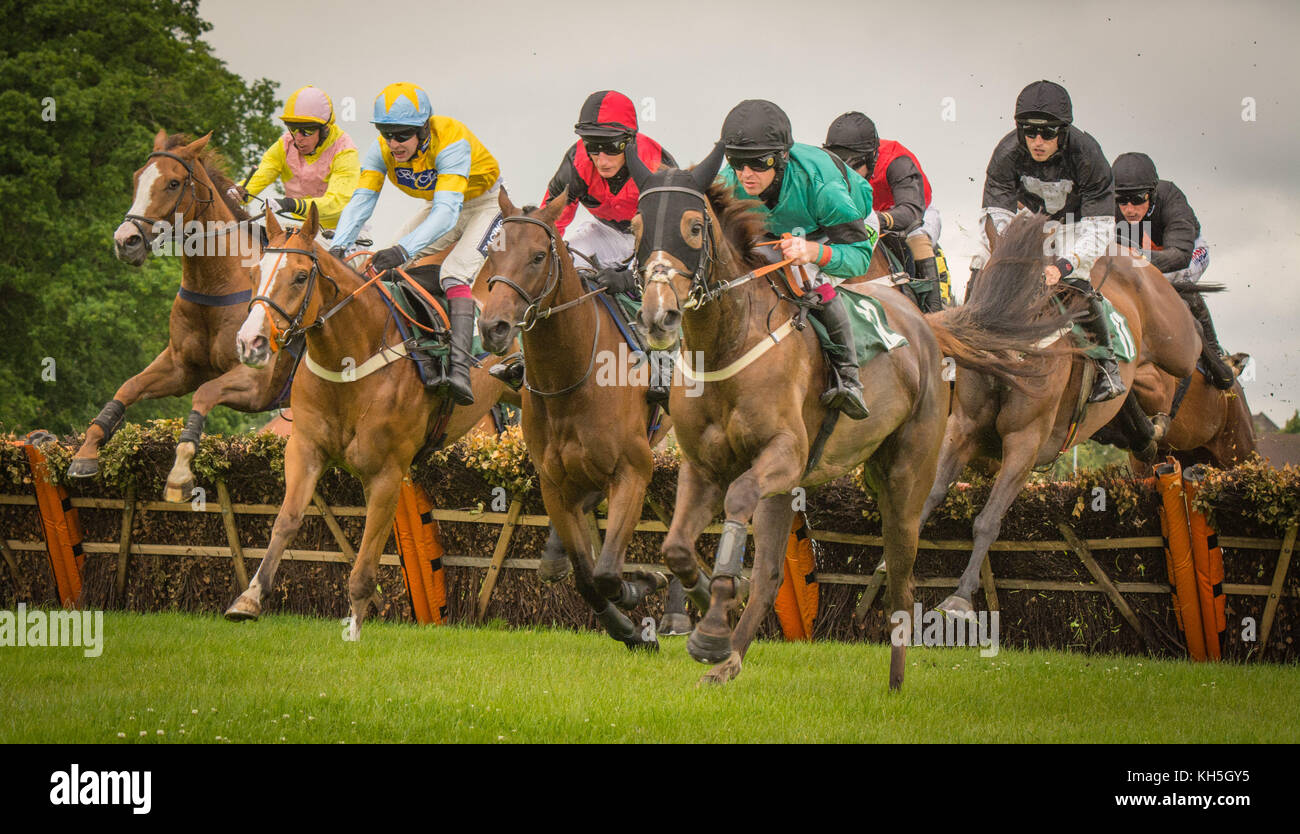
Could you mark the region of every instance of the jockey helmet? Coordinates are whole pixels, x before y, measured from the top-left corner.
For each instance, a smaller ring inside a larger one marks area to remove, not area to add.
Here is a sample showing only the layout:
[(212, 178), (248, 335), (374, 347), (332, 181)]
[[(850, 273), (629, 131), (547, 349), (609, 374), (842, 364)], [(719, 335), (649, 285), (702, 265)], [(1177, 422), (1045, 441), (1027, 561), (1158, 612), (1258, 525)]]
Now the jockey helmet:
[(397, 126), (424, 127), (434, 114), (428, 95), (422, 88), (414, 84), (402, 82), (387, 85), (375, 100), (372, 124), (379, 126)]
[(1040, 80), (1025, 87), (1017, 98), (1014, 117), (1016, 122), (1050, 126), (1055, 125), (1068, 125), (1072, 123), (1072, 104), (1068, 93), (1061, 85), (1045, 80)]
[(637, 132), (638, 124), (635, 106), (627, 96), (616, 91), (603, 90), (591, 94), (585, 101), (580, 111), (579, 120), (574, 127), (575, 134), (584, 139), (600, 140), (605, 139), (630, 141)]
[(721, 139), (729, 156), (749, 156), (758, 155), (765, 151), (788, 151), (793, 144), (791, 123), (788, 117), (779, 106), (767, 100), (746, 100), (734, 107), (727, 115), (722, 126)]
[(1131, 152), (1122, 154), (1116, 158), (1112, 165), (1116, 193), (1137, 193), (1154, 190), (1158, 184), (1158, 176), (1154, 163), (1147, 154)]
[(300, 88), (288, 97), (279, 118), (287, 123), (328, 125), (334, 121), (332, 103), (328, 95), (321, 89), (309, 85)]
[(861, 160), (861, 164), (867, 164), (869, 174), (874, 167), (875, 158), (879, 148), (879, 139), (876, 127), (871, 119), (861, 112), (852, 111), (839, 116), (829, 127), (823, 149), (835, 154), (853, 167), (852, 162)]

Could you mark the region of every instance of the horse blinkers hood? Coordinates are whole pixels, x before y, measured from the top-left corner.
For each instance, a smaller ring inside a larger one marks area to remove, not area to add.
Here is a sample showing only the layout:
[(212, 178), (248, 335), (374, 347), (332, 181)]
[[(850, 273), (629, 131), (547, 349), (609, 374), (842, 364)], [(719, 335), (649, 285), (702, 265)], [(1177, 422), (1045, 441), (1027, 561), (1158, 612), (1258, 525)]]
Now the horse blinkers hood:
[[(711, 237), (707, 191), (720, 168), (724, 154), (723, 142), (717, 142), (707, 158), (688, 171), (663, 167), (652, 175), (634, 154), (628, 154), (629, 171), (641, 192), (639, 211), (643, 217), (643, 233), (637, 249), (637, 260), (644, 268), (652, 252), (665, 251), (693, 272), (697, 281), (707, 260)], [(693, 247), (684, 239), (680, 223), (672, 221), (690, 210), (700, 211), (705, 225), (701, 247)]]

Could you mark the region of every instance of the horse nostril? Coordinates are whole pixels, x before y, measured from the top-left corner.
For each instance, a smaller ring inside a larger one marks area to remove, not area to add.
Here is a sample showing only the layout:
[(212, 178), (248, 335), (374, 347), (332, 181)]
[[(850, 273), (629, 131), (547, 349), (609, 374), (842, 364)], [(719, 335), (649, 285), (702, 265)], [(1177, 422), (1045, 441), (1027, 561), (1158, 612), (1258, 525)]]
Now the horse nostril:
[(488, 329), (490, 338), (494, 341), (498, 343), (505, 340), (509, 334), (510, 326), (507, 322), (498, 320), (490, 325)]
[(663, 312), (662, 321), (662, 327), (668, 330), (672, 330), (676, 329), (680, 321), (681, 317), (681, 311), (675, 310), (667, 310)]

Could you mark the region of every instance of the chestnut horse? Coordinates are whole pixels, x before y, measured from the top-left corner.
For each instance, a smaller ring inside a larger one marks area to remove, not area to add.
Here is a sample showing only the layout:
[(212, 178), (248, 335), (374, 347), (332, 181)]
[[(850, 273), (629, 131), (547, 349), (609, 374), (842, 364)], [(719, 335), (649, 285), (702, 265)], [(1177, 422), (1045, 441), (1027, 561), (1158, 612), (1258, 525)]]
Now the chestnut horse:
[(70, 477), (85, 478), (97, 474), (99, 450), (123, 421), (126, 408), (140, 400), (194, 393), (191, 410), (179, 441), (164, 493), (166, 501), (188, 501), (194, 479), (190, 464), (198, 448), (206, 416), (218, 403), (246, 413), (270, 409), (285, 391), (293, 365), (291, 358), (254, 368), (239, 363), (230, 350), (250, 296), (249, 269), (260, 258), (261, 236), (243, 209), (225, 196), (230, 184), (214, 151), (207, 146), (211, 133), (194, 141), (183, 135), (158, 132), (146, 163), (135, 174), (135, 201), (113, 236), (117, 258), (138, 268), (147, 258), (161, 223), (172, 225), (179, 214), (186, 224), (201, 223), (204, 231), (176, 244), (183, 254), (181, 287), (171, 309), (168, 344), (147, 368), (124, 383), (88, 428), (67, 472)]
[[(1139, 368), (1134, 379), (1133, 391), (1144, 411), (1167, 425), (1158, 447), (1157, 458), (1173, 454), (1185, 468), (1199, 462), (1220, 468), (1229, 468), (1249, 458), (1256, 450), (1251, 414), (1239, 381), (1226, 391), (1216, 388), (1199, 370), (1183, 380), (1178, 380), (1148, 362)], [(1235, 354), (1226, 359), (1227, 364), (1239, 375), (1246, 354)], [(1135, 472), (1141, 467), (1134, 465)]]
[[(504, 222), (501, 237), (489, 253), (487, 269), (489, 294), (479, 325), (485, 349), (504, 354), (520, 333), (526, 368), (522, 425), (529, 454), (539, 475), (542, 497), (555, 532), (575, 571), (575, 585), (609, 635), (632, 649), (659, 647), (653, 632), (645, 633), (623, 613), (663, 585), (663, 575), (638, 571), (631, 582), (622, 578), (626, 549), (640, 516), (653, 468), (651, 449), (668, 431), (668, 421), (662, 413), (650, 431), (651, 409), (646, 400), (646, 386), (620, 373), (609, 379), (625, 342), (603, 300), (585, 291), (565, 243), (554, 226), (567, 201), (567, 193), (550, 201), (545, 208), (524, 213), (514, 206), (503, 188), (498, 196)], [(607, 495), (609, 525), (594, 568), (591, 559), (593, 547), (585, 514)], [(553, 566), (549, 568), (552, 581), (565, 575)]]
[[(1039, 366), (1040, 383), (1030, 390), (1011, 390), (989, 375), (965, 370), (958, 372), (954, 404), (947, 424), (937, 476), (923, 510), (922, 524), (943, 500), (952, 482), (975, 455), (1001, 461), (988, 501), (975, 520), (973, 551), (956, 591), (938, 607), (957, 616), (973, 616), (972, 596), (979, 586), (981, 568), (991, 544), (997, 539), (1003, 517), (1036, 466), (1046, 466), (1071, 446), (1087, 439), (1117, 418), (1128, 427), (1123, 431), (1107, 430), (1107, 442), (1121, 443), (1147, 459), (1153, 458), (1158, 437), (1131, 390), (1138, 367), (1147, 362), (1178, 378), (1191, 374), (1202, 347), (1194, 319), (1170, 282), (1144, 259), (1122, 254), (1100, 257), (1091, 271), (1091, 281), (1126, 319), (1134, 342), (1136, 361), (1118, 363), (1122, 379), (1131, 392), (1126, 396), (1085, 406), (1076, 424), (1088, 360), (1073, 349), (1026, 359), (1027, 364)], [(991, 259), (970, 290), (968, 303), (976, 303), (1007, 281), (1042, 285), (1046, 256), (1043, 248), (1045, 216), (1021, 213), (1000, 236), (989, 227), (989, 237), (995, 246)], [(1076, 296), (1069, 305), (1078, 308), (1083, 298)]]
[[(794, 512), (792, 490), (846, 476), (862, 464), (881, 509), (890, 603), (895, 611), (910, 611), (920, 513), (935, 470), (948, 404), (948, 384), (942, 380), (942, 353), (955, 354), (959, 362), (1012, 378), (1022, 370), (1014, 357), (985, 352), (1019, 346), (1026, 350), (1060, 324), (1050, 316), (1028, 316), (1029, 298), (999, 294), (997, 303), (924, 316), (895, 288), (861, 283), (847, 297), (870, 296), (884, 307), (889, 327), (908, 341), (874, 357), (859, 372), (870, 417), (860, 421), (843, 420), (820, 404), (828, 369), (813, 329), (792, 327), (797, 307), (750, 272), (767, 261), (753, 246), (763, 234), (763, 219), (713, 181), (723, 155), (719, 143), (710, 157), (690, 172), (662, 168), (652, 174), (632, 168), (642, 194), (634, 221), (639, 269), (645, 287), (640, 322), (653, 349), (676, 345), (681, 324), (683, 355), (677, 359), (686, 377), (702, 382), (702, 396), (687, 396), (683, 385), (672, 387), (670, 407), (683, 456), (672, 523), (661, 552), (666, 562), (687, 589), (702, 581), (693, 555), (695, 541), (721, 508), (726, 514), (711, 581), (709, 606), (687, 643), (692, 658), (715, 665), (702, 680), (719, 683), (735, 678), (760, 623), (772, 609)], [(751, 518), (755, 543), (752, 593), (733, 633), (727, 619), (737, 603), (743, 553)], [(891, 648), (889, 689), (903, 685), (906, 636)], [(821, 431), (833, 427), (819, 454), (809, 455)]]
[(307, 334), (303, 369), (293, 382), (294, 425), (285, 449), (285, 495), (268, 548), (250, 585), (225, 612), (229, 620), (255, 619), (260, 615), (262, 594), (272, 586), (281, 555), (294, 539), (320, 474), (331, 464), (338, 464), (362, 480), (366, 501), (366, 521), (362, 542), (348, 582), (352, 616), (346, 639), (359, 639), (361, 624), (375, 595), (377, 565), (393, 524), (400, 486), (418, 450), (432, 444), (457, 439), (479, 421), (499, 398), (503, 383), (474, 367), (472, 374), (475, 402), (470, 406), (450, 408), (442, 391), (426, 392), (412, 361), (405, 361), (405, 348), (383, 293), (335, 257), (315, 238), (319, 229), (316, 207), (312, 205), (301, 228), (284, 232), (269, 211), (265, 222), (271, 238), (258, 270), (256, 294), (234, 341), (239, 360), (252, 368), (263, 367), (273, 360), (274, 352), (298, 332)]

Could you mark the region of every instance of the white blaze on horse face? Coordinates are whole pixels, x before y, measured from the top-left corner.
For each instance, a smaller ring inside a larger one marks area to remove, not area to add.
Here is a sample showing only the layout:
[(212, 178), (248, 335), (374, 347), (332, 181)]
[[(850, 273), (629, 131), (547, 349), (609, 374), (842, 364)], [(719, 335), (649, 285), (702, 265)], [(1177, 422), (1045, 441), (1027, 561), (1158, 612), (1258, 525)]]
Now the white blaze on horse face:
[(145, 216), (151, 204), (151, 196), (154, 186), (161, 176), (161, 172), (158, 167), (158, 162), (153, 162), (140, 174), (133, 203), (128, 213), (134, 215)]
[[(264, 332), (266, 321), (266, 308), (261, 303), (253, 306), (237, 334), (238, 344), (247, 344)], [(265, 253), (259, 263), (260, 279), (255, 295), (268, 297), (279, 269), (280, 262), (284, 253)]]

